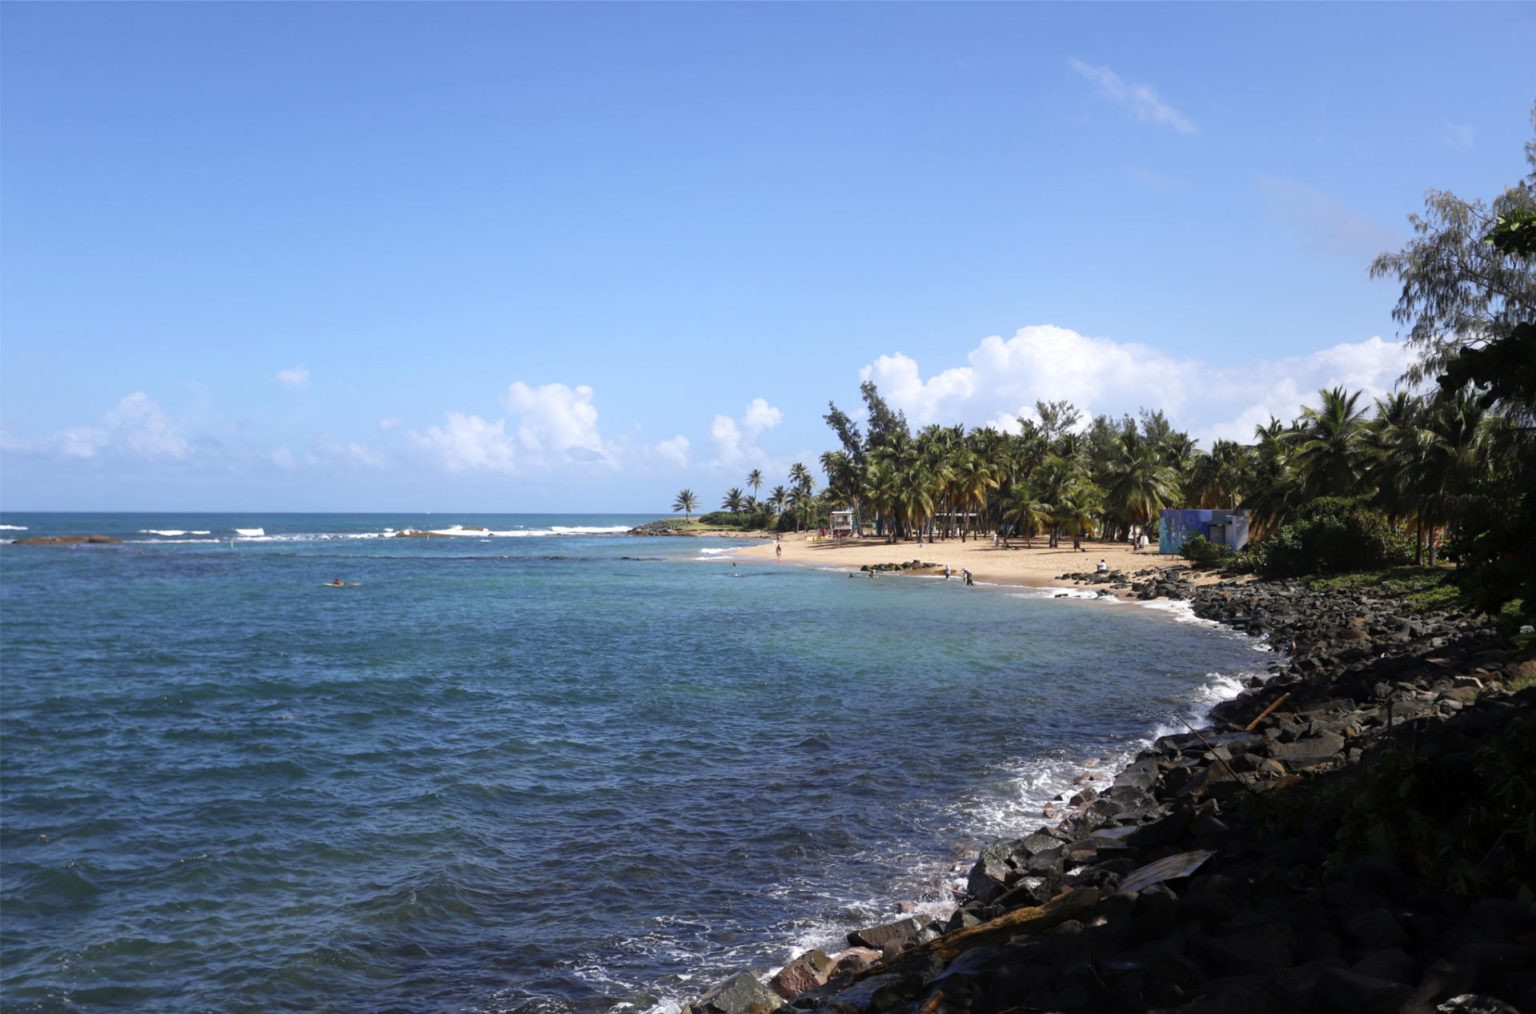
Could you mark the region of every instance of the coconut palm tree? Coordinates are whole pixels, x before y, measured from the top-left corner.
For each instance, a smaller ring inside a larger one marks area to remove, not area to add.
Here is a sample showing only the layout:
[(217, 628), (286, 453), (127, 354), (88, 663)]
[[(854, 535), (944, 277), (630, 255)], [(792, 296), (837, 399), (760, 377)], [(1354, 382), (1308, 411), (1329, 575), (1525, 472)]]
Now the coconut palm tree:
[(804, 490), (808, 493), (813, 487), (813, 478), (807, 467), (803, 463), (797, 462), (790, 467), (789, 476), (791, 487)]
[(786, 508), (789, 496), (789, 492), (784, 486), (780, 485), (775, 487), (770, 493), (768, 502), (773, 508), (776, 514), (782, 514)]
[(1015, 487), (1005, 504), (1003, 520), (1013, 526), (1015, 532), (1026, 540), (1026, 545), (1032, 547), (1032, 539), (1046, 525), (1050, 523), (1051, 515), (1047, 505), (1033, 499), (1028, 489), (1021, 485)]
[(739, 513), (745, 505), (745, 497), (741, 489), (733, 487), (728, 490), (722, 501), (721, 508), (733, 514)]
[[(991, 466), (978, 454), (962, 450), (953, 469), (953, 486), (958, 504), (964, 513), (977, 515), (971, 526), (974, 531), (986, 507), (988, 490), (997, 488), (998, 481)], [(964, 542), (966, 527), (962, 518), (961, 537)]]
[(1348, 393), (1340, 387), (1320, 392), (1321, 404), (1318, 408), (1305, 407), (1294, 437), (1295, 453), (1294, 462), (1303, 491), (1309, 498), (1324, 496), (1353, 496), (1363, 491), (1366, 460), (1364, 442), (1365, 433), (1364, 410), (1356, 408), (1361, 392)]
[(751, 469), (745, 483), (753, 490), (753, 497), (755, 501), (764, 483), (763, 476), (761, 470), (757, 468)]
[(1186, 490), (1186, 502), (1192, 502), (1202, 508), (1221, 508), (1235, 509), (1242, 500), (1243, 492), (1249, 484), (1250, 460), (1249, 449), (1233, 441), (1220, 439), (1213, 442), (1211, 452), (1198, 454), (1190, 471), (1190, 477)]
[(1081, 551), (1081, 538), (1092, 530), (1098, 513), (1103, 509), (1102, 494), (1098, 487), (1086, 481), (1079, 481), (1068, 487), (1050, 509), (1051, 518), (1058, 532), (1071, 535), (1073, 539), (1073, 549)]
[(681, 511), (685, 513), (685, 519), (691, 519), (691, 513), (697, 506), (698, 501), (695, 493), (690, 489), (685, 488), (678, 493), (672, 508), (674, 512)]
[(1272, 417), (1267, 425), (1257, 426), (1255, 430), (1256, 445), (1250, 450), (1251, 488), (1243, 503), (1250, 513), (1252, 538), (1256, 541), (1279, 528), (1303, 500), (1302, 488), (1293, 459), (1296, 431)]
[(1178, 497), (1177, 474), (1174, 468), (1167, 464), (1160, 448), (1126, 433), (1120, 439), (1105, 469), (1106, 497), (1110, 510), (1126, 527), (1137, 526), (1144, 528)]
[[(1427, 526), (1427, 538), (1423, 539), (1431, 567), (1437, 562), (1436, 530), (1453, 518), (1452, 503), (1491, 474), (1490, 433), (1486, 412), (1475, 398), (1461, 392), (1451, 397), (1440, 397), (1430, 403), (1425, 418), (1426, 439), (1420, 468), (1412, 485), (1419, 497), (1420, 527)], [(1422, 559), (1416, 550), (1416, 561)]]

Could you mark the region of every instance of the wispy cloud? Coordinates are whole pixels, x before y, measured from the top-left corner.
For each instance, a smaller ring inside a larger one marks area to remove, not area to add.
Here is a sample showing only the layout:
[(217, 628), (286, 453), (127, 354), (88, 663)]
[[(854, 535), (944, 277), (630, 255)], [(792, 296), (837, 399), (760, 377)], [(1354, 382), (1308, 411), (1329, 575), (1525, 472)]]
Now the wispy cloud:
[(1068, 64), (1075, 73), (1092, 83), (1103, 98), (1128, 110), (1139, 120), (1167, 127), (1187, 136), (1197, 134), (1198, 128), (1185, 115), (1162, 99), (1151, 86), (1126, 80), (1110, 68), (1090, 65), (1073, 57)]
[(1444, 122), (1441, 126), (1441, 142), (1446, 146), (1454, 149), (1463, 150), (1472, 148), (1476, 137), (1472, 125), (1449, 122)]
[(291, 388), (302, 388), (308, 384), (310, 377), (310, 372), (302, 363), (290, 368), (278, 371), (276, 375), (280, 383)]
[(1402, 234), (1388, 226), (1358, 213), (1318, 190), (1284, 177), (1268, 177), (1259, 180), (1258, 187), (1269, 203), (1272, 213), (1305, 236), (1312, 244), (1325, 251), (1360, 257), (1370, 257), (1384, 250), (1398, 246), (1403, 240)]

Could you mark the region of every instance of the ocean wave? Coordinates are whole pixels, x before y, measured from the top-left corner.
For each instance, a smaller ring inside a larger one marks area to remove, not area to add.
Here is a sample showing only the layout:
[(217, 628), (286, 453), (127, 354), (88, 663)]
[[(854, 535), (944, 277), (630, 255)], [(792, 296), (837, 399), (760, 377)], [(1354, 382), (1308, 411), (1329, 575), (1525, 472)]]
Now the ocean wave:
[(1216, 621), (1204, 619), (1194, 614), (1194, 605), (1192, 600), (1152, 599), (1139, 603), (1146, 608), (1165, 613), (1177, 622), (1214, 627), (1221, 626)]
[(145, 529), (139, 531), (139, 534), (144, 534), (172, 538), (177, 538), (190, 535), (197, 536), (205, 536), (212, 533), (207, 530), (163, 530)]
[(12, 525), (6, 524), (0, 524), (0, 530), (11, 531), (24, 531), (28, 530), (27, 526)]
[[(427, 530), (433, 535), (490, 538), (513, 538), (558, 536), (623, 534), (631, 530), (626, 526), (554, 526), (539, 528), (500, 530), (454, 524), (446, 528)], [(389, 534), (395, 534), (391, 528)]]
[(266, 534), (263, 528), (234, 528), (233, 530), (237, 536), (249, 538), (252, 537), (262, 537)]
[(736, 553), (739, 547), (725, 547), (723, 548), (705, 548), (700, 550), (697, 558), (702, 559), (718, 559), (724, 555)]
[(1112, 594), (1102, 594), (1096, 590), (1084, 588), (1060, 586), (1047, 586), (1045, 587), (1022, 589), (1009, 593), (1019, 598), (1040, 599), (1044, 598), (1057, 599), (1095, 600), (1118, 605), (1123, 600)]

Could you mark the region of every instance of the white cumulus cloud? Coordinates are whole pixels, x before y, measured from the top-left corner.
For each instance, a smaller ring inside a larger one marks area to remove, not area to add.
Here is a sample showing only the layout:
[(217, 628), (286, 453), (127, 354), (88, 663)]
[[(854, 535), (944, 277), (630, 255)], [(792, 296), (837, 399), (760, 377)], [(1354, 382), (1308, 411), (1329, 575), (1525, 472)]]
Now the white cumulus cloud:
[(106, 453), (146, 459), (185, 459), (192, 449), (159, 406), (142, 390), (124, 397), (103, 416), (104, 425), (71, 428), (57, 435), (54, 442), (58, 451), (66, 457), (92, 458)]
[(1251, 440), (1254, 427), (1274, 416), (1289, 422), (1304, 404), (1316, 404), (1316, 391), (1340, 385), (1376, 398), (1393, 389), (1412, 357), (1401, 344), (1373, 337), (1360, 342), (1338, 344), (1304, 356), (1237, 362), (1175, 357), (1145, 345), (1083, 335), (1051, 324), (1023, 327), (1012, 337), (988, 336), (967, 354), (966, 365), (943, 368), (925, 378), (918, 362), (902, 354), (883, 355), (860, 371), (860, 379), (874, 381), (889, 404), (905, 413), (914, 429), (932, 423), (984, 426), (1016, 431), (1019, 417), (1033, 418), (1036, 400), (1070, 400), (1085, 416), (1134, 414), (1142, 408), (1164, 411), (1173, 424), (1206, 443), (1217, 438)]
[(763, 455), (757, 445), (757, 439), (764, 432), (777, 426), (783, 420), (782, 411), (762, 398), (756, 398), (747, 407), (740, 419), (724, 415), (715, 415), (711, 425), (711, 437), (715, 444), (717, 465), (734, 465), (750, 457), (759, 458)]
[(512, 437), (505, 432), (505, 421), (498, 419), (493, 423), (475, 415), (449, 411), (443, 426), (429, 426), (424, 434), (411, 430), (408, 436), (413, 445), (433, 455), (444, 469), (451, 472), (478, 471), (511, 472), (516, 464), (516, 453)]
[(593, 388), (585, 385), (571, 387), (557, 382), (534, 387), (519, 381), (510, 385), (501, 402), (508, 411), (521, 417), (516, 431), (519, 444), (545, 463), (563, 460), (594, 461), (611, 461), (610, 451), (598, 430), (598, 413), (593, 403)]
[(1073, 71), (1093, 84), (1100, 95), (1115, 104), (1127, 109), (1139, 120), (1167, 127), (1185, 135), (1194, 135), (1198, 129), (1185, 115), (1162, 99), (1150, 85), (1127, 81), (1110, 68), (1090, 65), (1074, 58), (1068, 61)]
[(684, 435), (678, 435), (669, 439), (658, 442), (654, 447), (654, 451), (659, 458), (666, 463), (680, 467), (686, 466), (689, 460), (690, 442)]

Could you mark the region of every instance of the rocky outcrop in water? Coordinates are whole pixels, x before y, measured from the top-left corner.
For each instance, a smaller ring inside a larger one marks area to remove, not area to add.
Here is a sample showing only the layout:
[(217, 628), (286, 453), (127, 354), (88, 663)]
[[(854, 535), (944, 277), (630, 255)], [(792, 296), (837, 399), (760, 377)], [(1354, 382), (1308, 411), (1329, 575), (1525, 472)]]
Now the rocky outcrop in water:
[[(1514, 695), (1503, 688), (1536, 670), (1477, 616), (1418, 612), (1379, 592), (1319, 591), (1290, 581), (1192, 590), (1196, 614), (1266, 638), (1290, 652), (1289, 661), (1212, 711), (1212, 728), (1162, 737), (1100, 791), (1088, 788), (1059, 803), (1066, 817), (980, 852), (954, 915), (943, 921), (911, 918), (849, 934), (857, 950), (794, 961), (774, 979), (782, 1013), (824, 1010), (841, 1014), (1043, 1011), (1536, 1011), (1536, 923), (1531, 812), (1499, 812), (1536, 766), (1536, 686)], [(717, 991), (692, 1008), (712, 1014), (761, 1013), (762, 993), (732, 1007), (734, 993)]]
[(661, 519), (643, 524), (629, 530), (628, 534), (634, 536), (672, 536), (694, 534), (686, 530), (691, 525), (688, 521), (680, 519)]
[(66, 535), (32, 536), (12, 540), (12, 544), (29, 546), (46, 545), (105, 544), (117, 544), (123, 542), (121, 538), (98, 534), (89, 535)]

